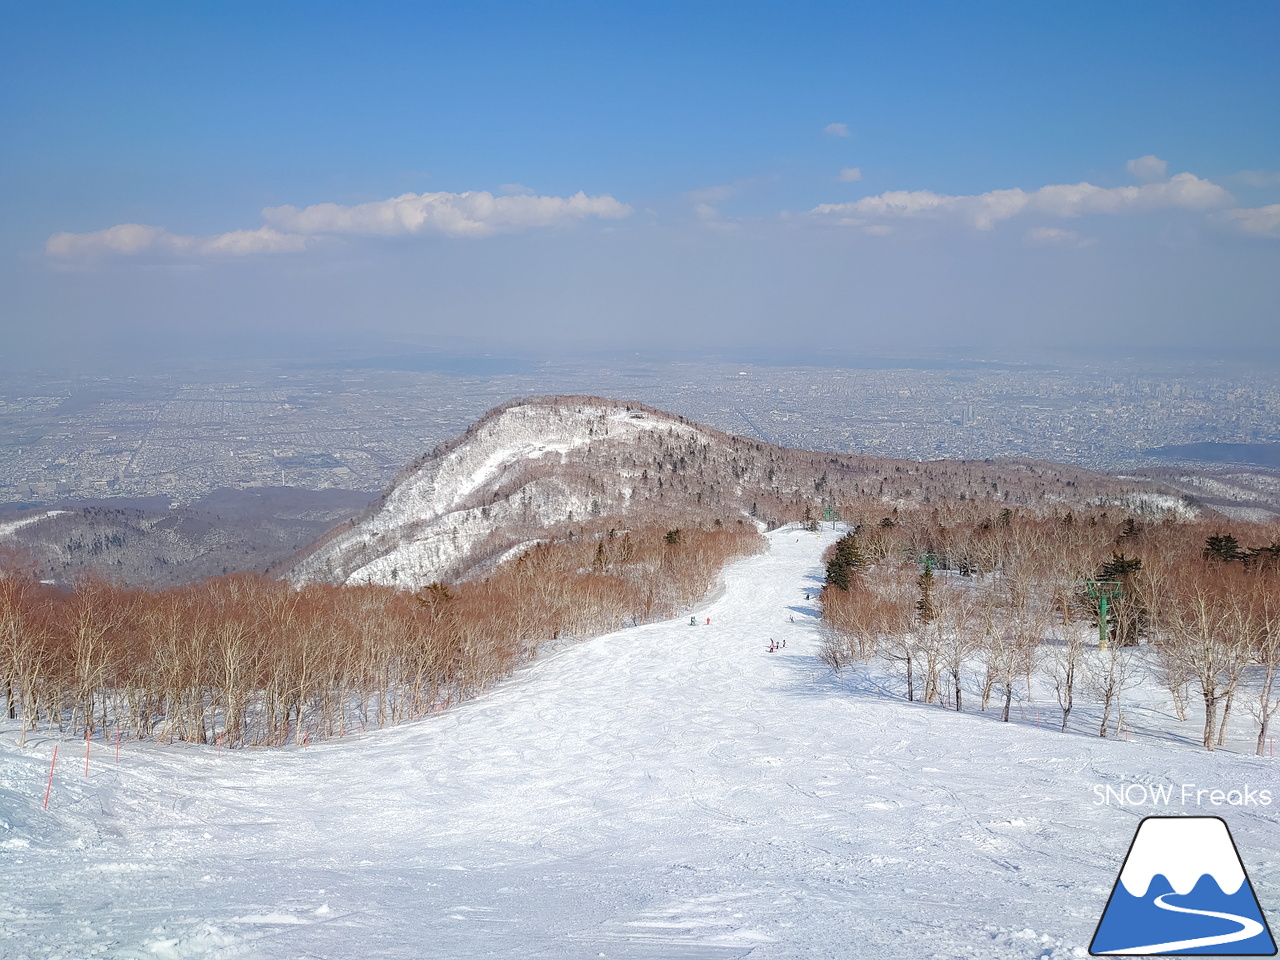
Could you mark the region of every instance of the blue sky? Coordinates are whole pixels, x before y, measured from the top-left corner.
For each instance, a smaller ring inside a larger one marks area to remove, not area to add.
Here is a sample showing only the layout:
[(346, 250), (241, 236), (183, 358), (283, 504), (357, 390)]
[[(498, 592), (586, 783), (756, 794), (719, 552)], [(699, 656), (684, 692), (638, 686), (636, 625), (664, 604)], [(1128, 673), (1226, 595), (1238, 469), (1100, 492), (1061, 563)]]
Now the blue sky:
[(794, 343), (820, 343), (840, 352), (1018, 354), (1108, 337), (1131, 351), (1214, 353), (1280, 361), (1280, 61), (1280, 6), (1272, 2), (1074, 4), (586, 3), (53, 3), (4, 5), (0, 53), (0, 275), (9, 365), (80, 351), (303, 353), (376, 344), (475, 351), (655, 349), (749, 356)]

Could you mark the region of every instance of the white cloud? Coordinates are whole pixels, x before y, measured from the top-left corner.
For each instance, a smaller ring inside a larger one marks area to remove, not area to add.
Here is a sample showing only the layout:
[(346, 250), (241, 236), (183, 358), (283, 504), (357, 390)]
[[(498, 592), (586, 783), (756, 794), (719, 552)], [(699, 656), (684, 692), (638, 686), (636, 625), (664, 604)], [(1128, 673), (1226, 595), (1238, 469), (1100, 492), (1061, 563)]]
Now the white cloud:
[(719, 206), (726, 201), (743, 193), (754, 185), (754, 181), (744, 180), (729, 184), (714, 185), (687, 191), (683, 195), (690, 203), (695, 218), (701, 226), (723, 231), (730, 231), (738, 229), (741, 223), (738, 217), (723, 215)]
[(168, 236), (163, 228), (138, 224), (122, 224), (103, 230), (86, 234), (60, 233), (52, 235), (46, 243), (46, 253), (51, 256), (67, 258), (111, 254), (133, 254), (149, 248), (164, 236)]
[(306, 238), (298, 235), (283, 234), (268, 227), (230, 232), (206, 238), (200, 238), (173, 234), (160, 227), (136, 224), (123, 224), (100, 231), (82, 234), (60, 233), (51, 236), (46, 244), (46, 254), (63, 259), (90, 259), (107, 256), (126, 256), (149, 252), (172, 255), (220, 255), (235, 256), (271, 252), (292, 252), (304, 249)]
[(824, 128), (824, 132), (829, 135), (838, 137), (847, 138), (851, 136), (851, 131), (846, 123), (835, 122), (829, 124)]
[(1226, 216), (1235, 221), (1241, 231), (1258, 236), (1280, 238), (1280, 203), (1257, 208), (1240, 208), (1227, 211)]
[(255, 230), (241, 230), (233, 231), (198, 241), (196, 245), (201, 253), (215, 254), (222, 253), (234, 255), (245, 255), (259, 253), (296, 252), (304, 249), (306, 241), (304, 236), (279, 232), (269, 227), (262, 227)]
[(1165, 178), (1167, 171), (1167, 162), (1152, 155), (1147, 155), (1142, 157), (1129, 160), (1126, 165), (1126, 169), (1137, 179), (1145, 183), (1155, 182)]
[(847, 167), (840, 170), (839, 176), (840, 182), (857, 182), (862, 180), (862, 173), (859, 167)]
[(284, 206), (264, 209), (265, 226), (199, 238), (169, 233), (165, 228), (136, 224), (123, 224), (92, 233), (57, 233), (45, 243), (48, 256), (69, 259), (133, 255), (148, 252), (189, 257), (294, 252), (304, 249), (310, 237), (326, 234), (398, 236), (432, 232), (457, 237), (481, 237), (499, 233), (564, 225), (591, 217), (618, 218), (631, 214), (632, 208), (608, 196), (590, 197), (581, 192), (569, 197), (539, 196), (525, 194), (496, 196), (483, 192), (406, 194), (387, 200), (351, 206), (326, 203), (302, 208)]
[(812, 209), (811, 214), (843, 224), (860, 225), (870, 220), (892, 218), (949, 218), (961, 220), (980, 230), (990, 230), (999, 222), (1027, 213), (1047, 214), (1067, 218), (1095, 214), (1176, 208), (1201, 210), (1227, 206), (1233, 202), (1231, 195), (1219, 185), (1183, 172), (1165, 182), (1136, 186), (1105, 188), (1087, 183), (1068, 185), (1048, 185), (1030, 192), (1018, 188), (997, 190), (977, 195), (943, 195), (928, 191), (891, 191), (846, 203), (822, 204)]
[(285, 206), (264, 209), (263, 215), (268, 225), (287, 232), (302, 234), (347, 234), (393, 236), (432, 232), (458, 237), (478, 237), (524, 229), (562, 225), (589, 217), (620, 218), (632, 213), (632, 208), (608, 196), (590, 197), (581, 192), (569, 197), (539, 196), (494, 196), (485, 190), (462, 193), (410, 193), (386, 200), (350, 206), (326, 203), (301, 208)]
[(706, 203), (698, 203), (693, 206), (693, 211), (695, 215), (700, 221), (707, 222), (715, 221), (719, 219), (719, 213), (717, 209), (711, 205)]

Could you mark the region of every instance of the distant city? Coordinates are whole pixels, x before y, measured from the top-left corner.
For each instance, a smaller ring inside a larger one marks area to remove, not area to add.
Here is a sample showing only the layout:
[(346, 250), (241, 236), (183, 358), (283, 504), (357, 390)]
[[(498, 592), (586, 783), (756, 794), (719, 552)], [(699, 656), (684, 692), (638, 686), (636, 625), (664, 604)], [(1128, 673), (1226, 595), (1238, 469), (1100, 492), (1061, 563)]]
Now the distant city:
[(263, 361), (128, 375), (48, 379), (9, 374), (0, 381), (0, 504), (106, 497), (162, 497), (185, 503), (224, 487), (284, 486), (378, 492), (409, 461), (465, 429), (490, 407), (515, 397), (559, 393), (593, 394), (644, 402), (730, 432), (788, 446), (912, 459), (1030, 457), (1112, 471), (1170, 463), (1149, 451), (1163, 446), (1202, 443), (1266, 444), (1280, 442), (1280, 375), (1233, 368), (1133, 371), (1115, 367), (950, 364), (939, 370), (925, 363), (878, 361), (858, 369), (638, 361), (630, 362), (455, 363), (450, 369), (395, 369), (425, 365), (382, 361), (316, 364)]

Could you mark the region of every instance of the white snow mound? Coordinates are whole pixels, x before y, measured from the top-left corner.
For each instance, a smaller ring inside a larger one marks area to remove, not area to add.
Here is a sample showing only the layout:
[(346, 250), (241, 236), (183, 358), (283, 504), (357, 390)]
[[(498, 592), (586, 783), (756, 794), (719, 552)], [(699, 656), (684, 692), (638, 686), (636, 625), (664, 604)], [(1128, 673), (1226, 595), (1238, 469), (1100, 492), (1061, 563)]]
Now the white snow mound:
[(1132, 896), (1144, 898), (1154, 877), (1162, 873), (1180, 896), (1190, 893), (1203, 875), (1210, 874), (1225, 894), (1235, 894), (1244, 882), (1245, 874), (1224, 822), (1216, 817), (1152, 817), (1142, 823), (1120, 877), (1120, 881)]

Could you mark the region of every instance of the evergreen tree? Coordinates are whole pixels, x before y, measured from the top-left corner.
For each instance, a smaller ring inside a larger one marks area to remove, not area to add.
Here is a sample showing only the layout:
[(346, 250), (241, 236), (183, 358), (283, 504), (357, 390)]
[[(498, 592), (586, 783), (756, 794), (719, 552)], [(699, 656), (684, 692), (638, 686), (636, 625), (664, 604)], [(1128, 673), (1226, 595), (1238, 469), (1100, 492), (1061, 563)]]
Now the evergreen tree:
[(1127, 557), (1122, 553), (1113, 553), (1112, 558), (1101, 566), (1097, 577), (1098, 581), (1119, 582), (1125, 586), (1138, 572), (1142, 566), (1142, 559), (1134, 557)]
[(437, 581), (429, 584), (416, 595), (417, 602), (428, 610), (433, 620), (437, 619), (446, 611), (453, 596), (445, 584)]
[(854, 533), (849, 533), (842, 537), (836, 544), (831, 558), (826, 566), (826, 583), (847, 592), (866, 563)]
[(803, 526), (806, 531), (815, 532), (819, 529), (818, 521), (813, 515), (811, 507), (807, 504), (804, 509), (803, 520)]
[(1100, 567), (1096, 579), (1105, 582), (1115, 582), (1120, 584), (1120, 595), (1110, 604), (1109, 613), (1111, 619), (1110, 634), (1113, 642), (1121, 646), (1133, 646), (1138, 644), (1140, 636), (1146, 631), (1150, 621), (1149, 612), (1138, 598), (1136, 579), (1142, 567), (1142, 559), (1135, 557), (1128, 557), (1121, 553), (1113, 553), (1112, 558)]
[(1240, 547), (1236, 538), (1230, 534), (1210, 536), (1206, 540), (1202, 555), (1207, 560), (1216, 560), (1224, 562), (1231, 562), (1244, 559), (1247, 555)]

